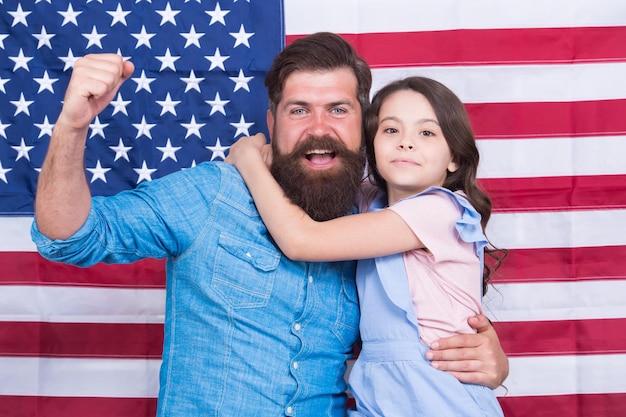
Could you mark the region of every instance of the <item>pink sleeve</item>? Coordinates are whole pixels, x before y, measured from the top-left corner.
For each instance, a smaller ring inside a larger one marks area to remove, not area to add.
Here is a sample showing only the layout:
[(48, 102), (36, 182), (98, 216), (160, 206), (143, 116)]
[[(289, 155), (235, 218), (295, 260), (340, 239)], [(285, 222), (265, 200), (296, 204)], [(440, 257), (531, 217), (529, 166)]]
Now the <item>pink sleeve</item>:
[(401, 200), (389, 208), (401, 216), (417, 237), (421, 240), (437, 262), (456, 259), (459, 255), (457, 250), (459, 239), (455, 226), (460, 217), (462, 212), (452, 197), (442, 192), (435, 191)]

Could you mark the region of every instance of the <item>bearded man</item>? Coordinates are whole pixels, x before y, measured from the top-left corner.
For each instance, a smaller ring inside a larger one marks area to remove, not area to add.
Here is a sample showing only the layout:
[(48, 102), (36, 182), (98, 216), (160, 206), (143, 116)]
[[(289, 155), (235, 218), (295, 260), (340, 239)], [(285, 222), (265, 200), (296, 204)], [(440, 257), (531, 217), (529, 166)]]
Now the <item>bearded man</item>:
[[(39, 180), (32, 236), (41, 254), (50, 259), (87, 267), (98, 262), (129, 263), (146, 257), (167, 258), (165, 333), (157, 416), (344, 416), (346, 412), (346, 361), (358, 336), (359, 311), (354, 278), (355, 262), (314, 263), (294, 262), (283, 256), (269, 235), (238, 172), (233, 166), (219, 162), (206, 162), (109, 197), (91, 197), (84, 171), (84, 148), (90, 121), (111, 102), (121, 84), (132, 75), (134, 65), (113, 54), (94, 54), (76, 61)], [(352, 210), (363, 169), (361, 149), (363, 112), (368, 105), (371, 76), (369, 67), (340, 36), (321, 32), (291, 43), (276, 57), (266, 79), (270, 100), (268, 124), (275, 150), (275, 174), (289, 195), (318, 220), (336, 217)], [(508, 366), (492, 327), (488, 326), (466, 345), (450, 344), (451, 349), (436, 352), (435, 358), (451, 364), (450, 370), (469, 370), (468, 377), (486, 385), (501, 384)]]

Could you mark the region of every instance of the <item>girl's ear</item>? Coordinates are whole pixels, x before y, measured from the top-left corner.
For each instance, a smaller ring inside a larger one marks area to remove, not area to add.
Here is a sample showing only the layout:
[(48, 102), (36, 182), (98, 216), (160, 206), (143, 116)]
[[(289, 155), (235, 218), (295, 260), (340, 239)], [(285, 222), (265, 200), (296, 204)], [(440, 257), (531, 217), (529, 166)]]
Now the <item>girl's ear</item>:
[(456, 172), (459, 168), (459, 166), (455, 161), (451, 160), (447, 168), (448, 172)]

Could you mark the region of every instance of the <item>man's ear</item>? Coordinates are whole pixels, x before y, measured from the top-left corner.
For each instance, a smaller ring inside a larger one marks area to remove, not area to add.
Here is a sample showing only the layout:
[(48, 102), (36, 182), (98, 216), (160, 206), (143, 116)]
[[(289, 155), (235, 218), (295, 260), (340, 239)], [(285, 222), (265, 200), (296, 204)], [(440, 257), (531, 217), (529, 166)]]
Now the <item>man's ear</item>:
[(273, 115), (271, 111), (267, 109), (266, 118), (266, 119), (270, 141), (271, 142), (274, 129), (275, 120)]

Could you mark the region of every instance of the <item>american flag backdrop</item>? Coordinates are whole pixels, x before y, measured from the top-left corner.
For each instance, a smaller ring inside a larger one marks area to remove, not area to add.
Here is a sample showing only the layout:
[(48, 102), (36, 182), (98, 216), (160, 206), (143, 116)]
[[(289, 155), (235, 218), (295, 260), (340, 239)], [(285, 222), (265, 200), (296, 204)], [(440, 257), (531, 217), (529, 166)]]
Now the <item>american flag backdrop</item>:
[(506, 416), (626, 416), (626, 127), (626, 3), (622, 0), (386, 0), (337, 1), (333, 0), (132, 0), (0, 0), (0, 377), (0, 417), (112, 416), (149, 417), (155, 413), (162, 339), (164, 274), (163, 261), (149, 260), (125, 266), (98, 265), (87, 270), (50, 263), (36, 253), (29, 235), (36, 180), (75, 58), (91, 52), (115, 52), (133, 61), (137, 69), (111, 104), (92, 124), (87, 138), (86, 175), (94, 193), (106, 195), (205, 161), (222, 159), (235, 138), (265, 130), (266, 100), (262, 77), (276, 51), (299, 36), (323, 30), (342, 33), (373, 67), (374, 90), (391, 80), (413, 74), (429, 76), (449, 86), (466, 103), (481, 150), (480, 180), (493, 197), (494, 211), (488, 233), (494, 244), (511, 252), (484, 302), (511, 362), (510, 377), (497, 392)]

